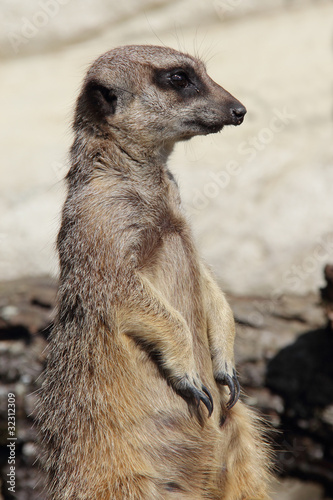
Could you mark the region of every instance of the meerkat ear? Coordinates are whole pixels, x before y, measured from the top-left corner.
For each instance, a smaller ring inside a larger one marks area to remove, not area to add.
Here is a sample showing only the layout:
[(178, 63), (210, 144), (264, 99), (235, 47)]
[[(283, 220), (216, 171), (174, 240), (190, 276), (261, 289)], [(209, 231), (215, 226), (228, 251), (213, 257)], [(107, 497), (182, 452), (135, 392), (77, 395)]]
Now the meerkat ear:
[(86, 102), (90, 109), (90, 111), (97, 114), (99, 118), (102, 118), (111, 115), (115, 114), (117, 106), (117, 97), (115, 94), (114, 90), (94, 81), (89, 81), (86, 86)]

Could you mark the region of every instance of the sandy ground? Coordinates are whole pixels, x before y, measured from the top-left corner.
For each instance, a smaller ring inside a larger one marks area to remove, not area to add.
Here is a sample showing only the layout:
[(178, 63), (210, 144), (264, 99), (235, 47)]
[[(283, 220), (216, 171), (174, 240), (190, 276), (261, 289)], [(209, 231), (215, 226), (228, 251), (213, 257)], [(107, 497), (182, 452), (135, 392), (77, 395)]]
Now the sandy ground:
[(200, 55), (206, 62), (211, 76), (242, 101), (248, 107), (248, 114), (242, 127), (225, 129), (221, 134), (196, 139), (177, 146), (169, 163), (178, 179), (185, 204), (192, 219), (200, 249), (217, 274), (225, 289), (237, 293), (271, 294), (286, 290), (297, 293), (313, 290), (321, 283), (321, 270), (323, 263), (333, 258), (333, 213), (331, 187), (333, 183), (332, 152), (332, 60), (333, 4), (327, 0), (314, 4), (304, 3), (291, 9), (284, 8), (250, 16), (241, 16), (226, 22), (221, 16), (221, 4), (209, 2), (209, 16), (200, 1), (191, 16), (191, 25), (177, 29), (177, 20), (183, 11), (174, 4), (124, 21), (111, 29), (106, 28), (89, 39), (39, 54), (3, 59), (0, 70), (1, 141), (0, 230), (1, 246), (0, 279), (9, 279), (26, 275), (57, 274), (57, 262), (54, 245), (64, 193), (63, 177), (67, 169), (66, 157), (71, 141), (70, 123), (73, 104), (88, 64), (101, 53), (119, 44), (136, 43), (165, 44)]

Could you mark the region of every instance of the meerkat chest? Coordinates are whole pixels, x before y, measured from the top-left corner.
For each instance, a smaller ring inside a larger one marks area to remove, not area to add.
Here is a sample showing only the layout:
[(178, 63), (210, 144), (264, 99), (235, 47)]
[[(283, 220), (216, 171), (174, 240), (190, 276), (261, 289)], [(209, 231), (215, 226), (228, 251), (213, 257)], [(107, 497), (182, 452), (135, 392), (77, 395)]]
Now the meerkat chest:
[(195, 251), (190, 229), (181, 206), (181, 202), (178, 187), (172, 179), (163, 191), (154, 198), (148, 206), (146, 204), (140, 217), (143, 223), (141, 235), (142, 262), (146, 268), (154, 269), (162, 267), (168, 262), (184, 267), (188, 264), (193, 262), (195, 258)]
[(184, 300), (188, 301), (189, 297), (198, 296), (200, 289), (200, 265), (199, 260), (189, 225), (180, 207), (178, 200), (172, 198), (163, 211), (160, 212), (155, 224), (150, 227), (146, 232), (146, 255), (144, 269), (145, 274), (159, 291), (178, 309), (188, 310), (188, 304), (183, 304)]
[(169, 229), (163, 236), (161, 243), (156, 249), (153, 257), (145, 268), (145, 274), (154, 286), (171, 305), (182, 314), (186, 321), (193, 331), (201, 327), (197, 319), (204, 317), (204, 308), (202, 294), (200, 263), (192, 240), (186, 229), (181, 230)]
[[(150, 187), (141, 184), (137, 185), (135, 191), (131, 188), (129, 200), (133, 200), (126, 222), (132, 229), (132, 242), (131, 246), (135, 255), (134, 260), (140, 270), (163, 295), (172, 303), (176, 301), (179, 306), (186, 297), (198, 296), (200, 289), (200, 263), (192, 236), (191, 230), (181, 206), (181, 201), (178, 187), (173, 178), (168, 178), (162, 185)], [(126, 207), (131, 206), (127, 202)]]

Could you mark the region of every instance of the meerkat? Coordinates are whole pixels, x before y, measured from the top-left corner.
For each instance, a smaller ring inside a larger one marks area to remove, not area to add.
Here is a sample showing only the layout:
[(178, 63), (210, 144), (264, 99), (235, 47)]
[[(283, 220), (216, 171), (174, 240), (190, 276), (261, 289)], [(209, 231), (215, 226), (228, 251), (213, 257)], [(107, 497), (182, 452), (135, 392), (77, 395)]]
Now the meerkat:
[(199, 256), (180, 199), (179, 189), (166, 163), (175, 143), (195, 136), (219, 132), (225, 125), (241, 125), (246, 111), (243, 105), (208, 76), (204, 64), (196, 58), (169, 48), (153, 46), (124, 46), (107, 52), (94, 62), (87, 73), (77, 102), (73, 127), (75, 136), (70, 155), (71, 165), (67, 178), (68, 192), (57, 242), (60, 260), (60, 280), (56, 316), (38, 412), (38, 421), (45, 448), (42, 462), (47, 473), (49, 498), (57, 500), (219, 500), (268, 499), (269, 457), (257, 417), (240, 401), (233, 352), (235, 325), (230, 307), (207, 267)]

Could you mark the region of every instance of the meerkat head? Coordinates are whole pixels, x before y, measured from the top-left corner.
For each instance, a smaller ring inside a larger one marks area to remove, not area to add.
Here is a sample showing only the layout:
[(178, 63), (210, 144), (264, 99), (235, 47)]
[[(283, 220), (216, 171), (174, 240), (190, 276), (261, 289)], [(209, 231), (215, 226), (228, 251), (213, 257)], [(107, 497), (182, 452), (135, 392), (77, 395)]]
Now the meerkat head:
[(74, 125), (77, 130), (87, 126), (92, 133), (109, 133), (115, 141), (136, 143), (136, 147), (149, 148), (166, 147), (171, 150), (175, 142), (185, 140), (197, 135), (204, 135), (217, 132), (227, 125), (238, 125), (242, 123), (246, 110), (242, 104), (208, 76), (204, 64), (199, 60), (191, 56), (166, 47), (148, 46), (123, 46), (107, 52), (95, 61), (88, 71), (77, 105)]

